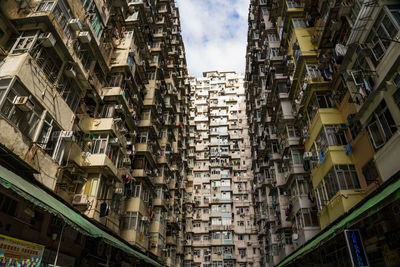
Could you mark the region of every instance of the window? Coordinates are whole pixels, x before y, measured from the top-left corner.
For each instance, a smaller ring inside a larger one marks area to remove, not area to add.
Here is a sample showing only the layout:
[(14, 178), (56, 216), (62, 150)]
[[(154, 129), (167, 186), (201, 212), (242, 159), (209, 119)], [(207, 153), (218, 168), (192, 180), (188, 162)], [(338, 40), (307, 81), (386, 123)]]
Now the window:
[(65, 0), (57, 0), (57, 4), (54, 8), (53, 13), (55, 19), (59, 24), (68, 38), (70, 38), (71, 34), (70, 29), (68, 25), (68, 23), (73, 17), (70, 10), (68, 5)]
[(2, 212), (6, 214), (11, 216), (15, 216), (18, 204), (18, 201), (15, 200), (5, 195), (0, 193), (0, 212)]
[(42, 0), (40, 4), (37, 6), (36, 11), (37, 12), (45, 12), (51, 10), (55, 2), (56, 1), (46, 1)]
[(286, 1), (286, 5), (288, 9), (295, 8), (301, 8), (300, 4), (298, 2), (294, 1)]
[[(396, 85), (399, 87), (395, 93), (393, 94), (393, 98), (399, 109), (400, 109), (400, 81), (399, 79), (399, 83)], [(397, 75), (399, 78), (400, 79), (400, 74), (397, 74)], [(0, 97), (1, 99), (1, 95), (0, 93)]]
[(327, 196), (326, 195), (325, 189), (322, 180), (318, 185), (315, 190), (316, 197), (318, 209), (321, 210), (324, 208), (328, 200)]
[(92, 154), (104, 154), (106, 151), (109, 135), (105, 134), (100, 134), (100, 135), (93, 137), (93, 143)]
[(346, 145), (347, 143), (344, 130), (346, 128), (342, 128), (338, 125), (324, 125), (324, 129), (327, 137), (327, 141), (329, 146), (337, 146)]
[(276, 34), (268, 34), (267, 37), (269, 42), (276, 41), (277, 41), (277, 37)]
[(301, 165), (303, 164), (302, 153), (300, 151), (296, 150), (291, 150), (291, 152), (294, 166), (295, 165)]
[[(5, 94), (6, 96), (1, 105), (0, 114), (7, 119), (13, 124), (25, 135), (32, 139), (33, 139), (35, 134), (41, 117), (44, 111), (42, 107), (30, 94), (17, 79), (13, 78), (15, 80), (7, 79), (1, 81), (0, 85), (3, 84), (3, 87), (0, 87), (0, 97)], [(26, 103), (28, 104), (13, 104), (19, 97), (23, 97), (27, 98)], [(8, 91), (6, 94), (5, 83), (9, 83)]]
[(349, 126), (351, 135), (354, 140), (361, 131), (362, 129), (361, 121), (357, 120), (353, 122), (351, 120), (352, 117), (354, 117), (354, 114), (350, 114), (348, 120), (350, 122)]
[(370, 117), (369, 122), (367, 127), (369, 136), (374, 148), (377, 149), (381, 148), (392, 136), (397, 130), (396, 125), (390, 112), (386, 105), (386, 102), (383, 100), (378, 106)]
[(379, 175), (377, 170), (373, 159), (372, 159), (362, 167), (362, 172), (365, 178), (367, 185), (377, 182)]
[(400, 29), (399, 12), (399, 8), (395, 7), (385, 6), (382, 10), (375, 22), (367, 39), (367, 43), (371, 44), (371, 51), (373, 56), (371, 58), (374, 62), (376, 66), (383, 56), (390, 45), (392, 40), (394, 39)]
[(318, 108), (333, 108), (334, 106), (334, 104), (331, 98), (331, 93), (328, 91), (318, 91), (314, 93), (314, 101), (316, 105), (317, 103)]
[(91, 23), (91, 25), (98, 39), (99, 37), (99, 40), (104, 29), (104, 24), (103, 24), (99, 13), (95, 4), (95, 1), (91, 0), (81, 0), (82, 3), (85, 10), (86, 11), (89, 13), (89, 17), (88, 18)]
[(36, 31), (28, 31), (22, 32), (15, 42), (11, 50), (10, 49), (10, 54), (18, 53), (22, 53), (29, 52), (29, 51), (33, 46), (33, 45), (36, 41), (39, 31), (35, 30)]
[[(74, 113), (75, 112), (78, 106), (79, 102), (80, 101), (82, 92), (81, 92), (80, 88), (76, 82), (75, 79), (69, 78), (67, 77), (63, 74), (57, 84), (57, 90), (61, 96)], [(57, 69), (53, 69), (52, 73), (58, 74)], [(60, 62), (56, 62), (56, 64), (58, 63)]]
[(40, 231), (43, 224), (44, 218), (45, 217), (44, 214), (36, 210), (34, 212), (34, 218), (33, 216), (30, 220), (30, 224), (31, 228), (37, 231)]
[(292, 18), (292, 23), (294, 28), (306, 28), (306, 24), (303, 18)]
[(232, 232), (228, 231), (224, 231), (222, 235), (223, 240), (231, 240), (232, 238)]
[(270, 58), (271, 60), (274, 56), (275, 57), (279, 56), (279, 48), (271, 48), (270, 51)]
[(287, 125), (287, 131), (288, 137), (296, 137), (298, 136), (297, 132), (298, 133), (297, 129), (293, 126), (291, 125)]
[(340, 190), (345, 190), (360, 189), (360, 186), (357, 174), (353, 165), (335, 165), (328, 173), (324, 178), (325, 185), (328, 199), (330, 199)]
[(219, 232), (213, 232), (212, 234), (212, 238), (215, 240), (217, 240), (221, 239), (221, 233)]
[(121, 224), (122, 230), (135, 230), (137, 225), (138, 213), (136, 212), (126, 212), (126, 213), (123, 217), (122, 215)]
[(315, 91), (308, 106), (308, 111), (310, 115), (310, 120), (313, 120), (314, 117), (318, 110), (318, 109), (325, 108), (334, 108), (335, 106), (331, 96), (332, 95), (330, 91)]
[(308, 208), (303, 208), (300, 210), (301, 216), (301, 223), (302, 227), (318, 226), (319, 224), (318, 219), (317, 212), (312, 210)]

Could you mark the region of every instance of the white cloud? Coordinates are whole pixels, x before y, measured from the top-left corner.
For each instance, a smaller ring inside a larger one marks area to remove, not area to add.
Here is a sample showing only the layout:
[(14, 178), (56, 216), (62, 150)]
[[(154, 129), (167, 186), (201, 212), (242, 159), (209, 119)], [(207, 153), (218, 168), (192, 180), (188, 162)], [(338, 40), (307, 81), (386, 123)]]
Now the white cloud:
[(182, 34), (184, 42), (188, 67), (191, 76), (201, 77), (203, 71), (217, 70), (220, 71), (235, 71), (243, 74), (245, 66), (245, 56), (247, 37), (247, 20), (249, 0), (177, 0), (181, 18)]

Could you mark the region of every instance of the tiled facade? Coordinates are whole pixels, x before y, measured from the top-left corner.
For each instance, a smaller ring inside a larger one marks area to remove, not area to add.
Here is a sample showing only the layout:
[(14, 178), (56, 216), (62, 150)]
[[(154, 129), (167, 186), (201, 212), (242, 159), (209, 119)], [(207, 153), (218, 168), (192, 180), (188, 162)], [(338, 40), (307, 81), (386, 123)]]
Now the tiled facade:
[[(135, 248), (169, 266), (182, 266), (183, 256), (185, 187), (187, 164), (187, 149), (189, 133), (189, 88), (184, 47), (180, 31), (179, 11), (173, 0), (147, 1), (92, 0), (20, 1), (1, 1), (0, 34), (1, 57), (0, 66), (0, 142), (38, 171), (36, 179), (87, 216), (101, 224)], [(101, 210), (102, 205), (107, 208), (105, 214)]]
[(212, 71), (203, 73), (204, 78), (190, 78), (191, 93), (190, 106), (190, 132), (188, 158), (189, 171), (187, 189), (188, 194), (186, 218), (186, 237), (184, 266), (212, 267), (262, 266), (259, 261), (260, 255), (257, 237), (257, 229), (254, 223), (254, 214), (252, 190), (253, 174), (251, 168), (251, 154), (246, 114), (245, 109), (246, 105), (243, 84), (243, 77), (233, 72), (222, 72)]
[(256, 204), (255, 208), (264, 265), (274, 266), (330, 225), (381, 185), (399, 170), (398, 161), (394, 155), (400, 151), (398, 144), (400, 115), (399, 106), (400, 87), (399, 8), (394, 1), (316, 1), (311, 0), (288, 1), (253, 0), (250, 4), (247, 54), (246, 59), (246, 84), (247, 110), (251, 140)]

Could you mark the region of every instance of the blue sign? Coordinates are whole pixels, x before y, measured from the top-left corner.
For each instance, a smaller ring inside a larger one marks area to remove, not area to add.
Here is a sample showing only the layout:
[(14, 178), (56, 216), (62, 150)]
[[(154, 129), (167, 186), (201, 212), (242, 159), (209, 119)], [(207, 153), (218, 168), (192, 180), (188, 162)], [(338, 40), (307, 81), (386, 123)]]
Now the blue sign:
[(358, 229), (355, 229), (351, 230), (344, 230), (344, 232), (352, 263), (352, 267), (368, 267), (371, 265), (369, 265), (366, 253), (361, 237), (360, 231)]

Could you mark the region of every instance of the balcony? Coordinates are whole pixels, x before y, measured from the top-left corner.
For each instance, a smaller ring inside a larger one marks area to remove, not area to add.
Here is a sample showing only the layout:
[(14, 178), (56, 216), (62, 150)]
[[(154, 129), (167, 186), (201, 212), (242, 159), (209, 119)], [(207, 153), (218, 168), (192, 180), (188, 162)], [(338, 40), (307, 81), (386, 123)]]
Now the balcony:
[(111, 160), (106, 154), (91, 154), (88, 156), (83, 158), (83, 162), (81, 163), (81, 167), (89, 168), (92, 170), (97, 170), (99, 169), (106, 168), (111, 171), (114, 175), (116, 177), (120, 180), (121, 179), (119, 175), (118, 174), (118, 170), (114, 163)]
[(307, 195), (294, 195), (289, 197), (289, 201), (292, 205), (292, 213), (295, 214), (296, 214), (297, 211), (304, 208), (310, 208), (314, 206), (314, 203), (312, 203)]
[(115, 213), (111, 209), (108, 215), (103, 217), (100, 217), (100, 205), (104, 202), (99, 200), (95, 197), (89, 197), (88, 200), (89, 201), (95, 205), (94, 207), (88, 209), (85, 213), (85, 215), (89, 217), (94, 219), (113, 231), (118, 234), (119, 232), (119, 226), (120, 218), (119, 214)]
[(163, 176), (159, 176), (154, 179), (154, 184), (159, 185), (169, 185), (168, 181), (164, 175)]
[(154, 206), (158, 206), (163, 207), (166, 211), (169, 203), (163, 198), (165, 197), (157, 197), (152, 199), (153, 203)]
[(276, 180), (276, 186), (283, 186), (285, 185), (287, 180), (285, 178), (285, 173), (276, 172), (275, 174)]
[(121, 143), (122, 143), (126, 142), (125, 137), (121, 134), (117, 123), (119, 121), (113, 118), (97, 118), (97, 119), (89, 117), (86, 117), (82, 119), (81, 120), (79, 125), (83, 132), (112, 132), (119, 138), (120, 142)]
[(334, 125), (341, 124), (345, 123), (339, 110), (335, 108), (324, 108), (322, 109), (318, 109), (318, 110), (313, 118), (310, 126), (308, 132), (309, 137), (305, 143), (305, 149), (306, 151), (310, 151), (312, 145), (315, 141), (323, 125)]
[(166, 240), (166, 244), (169, 245), (171, 245), (176, 246), (177, 242), (177, 240), (176, 235), (172, 235), (174, 236), (167, 236)]
[(339, 190), (333, 198), (329, 200), (326, 206), (321, 210), (319, 214), (319, 218), (321, 229), (323, 229), (328, 226), (328, 225), (353, 207), (366, 196), (365, 192), (361, 190)]
[(320, 182), (324, 177), (331, 169), (335, 165), (354, 165), (354, 160), (352, 155), (347, 155), (345, 151), (346, 150), (345, 146), (329, 146), (327, 150), (325, 151), (323, 160), (313, 169), (311, 173), (311, 177), (312, 183), (314, 188), (316, 188)]
[(157, 147), (152, 143), (149, 142), (145, 143), (136, 143), (136, 153), (139, 154), (145, 154), (147, 158), (151, 159), (153, 161), (151, 162), (156, 162), (155, 156), (157, 149)]

